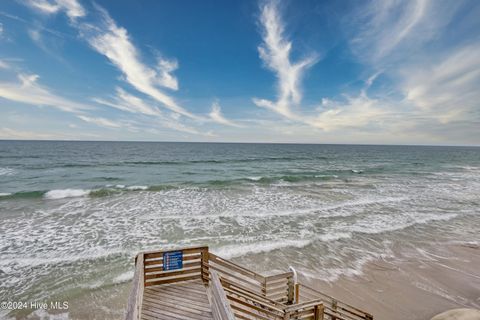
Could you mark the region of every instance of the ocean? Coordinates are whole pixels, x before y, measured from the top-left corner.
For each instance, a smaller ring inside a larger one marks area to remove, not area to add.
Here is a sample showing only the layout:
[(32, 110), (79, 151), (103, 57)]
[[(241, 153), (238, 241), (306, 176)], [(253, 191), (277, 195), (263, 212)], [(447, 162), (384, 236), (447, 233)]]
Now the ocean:
[[(88, 313), (103, 318), (119, 318), (123, 312), (133, 272), (133, 257), (140, 250), (201, 245), (209, 245), (212, 251), (262, 273), (284, 270), (293, 265), (303, 276), (334, 282), (339, 276), (361, 276), (365, 263), (380, 259), (394, 259), (399, 252), (407, 253), (414, 259), (430, 248), (453, 243), (480, 243), (480, 148), (467, 147), (340, 145), (184, 143), (126, 142), (0, 141), (0, 301), (69, 301), (70, 316), (88, 304)], [(0, 317), (7, 317), (5, 310), (0, 310)]]

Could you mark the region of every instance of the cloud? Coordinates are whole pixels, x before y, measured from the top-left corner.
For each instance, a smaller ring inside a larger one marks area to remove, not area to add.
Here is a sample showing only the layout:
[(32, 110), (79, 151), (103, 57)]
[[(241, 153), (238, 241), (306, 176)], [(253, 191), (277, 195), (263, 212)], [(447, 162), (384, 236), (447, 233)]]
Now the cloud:
[(441, 2), (429, 0), (415, 0), (395, 1), (373, 0), (360, 7), (347, 17), (345, 24), (348, 28), (347, 33), (351, 33), (350, 44), (354, 53), (364, 61), (370, 63), (390, 65), (395, 61), (403, 61), (408, 60), (410, 56), (415, 57), (412, 53), (425, 47), (432, 41), (438, 40), (444, 33), (444, 28), (448, 26), (454, 15), (462, 5), (462, 1)]
[(111, 120), (99, 117), (91, 117), (80, 115), (76, 116), (82, 120), (86, 122), (94, 124), (99, 126), (111, 128), (119, 128), (123, 125), (119, 123)]
[(209, 114), (211, 120), (217, 123), (229, 126), (237, 127), (241, 127), (240, 125), (230, 120), (225, 118), (221, 111), (221, 109), (220, 105), (218, 101), (214, 101), (212, 105), (212, 108), (210, 113)]
[(148, 131), (159, 125), (176, 131), (199, 135), (210, 135), (210, 133), (201, 132), (195, 128), (184, 124), (180, 122), (178, 114), (174, 113), (166, 114), (160, 111), (154, 104), (127, 92), (124, 89), (117, 87), (115, 96), (109, 99), (95, 98), (92, 100), (95, 102), (101, 104), (126, 112), (146, 116), (142, 120), (142, 125), (149, 128)]
[(345, 102), (341, 102), (327, 99), (323, 99), (320, 108), (319, 114), (305, 120), (305, 122), (315, 127), (320, 128), (326, 131), (332, 131), (345, 128), (364, 128), (368, 125), (374, 122), (378, 125), (381, 124), (381, 118), (387, 116), (387, 109), (385, 105), (381, 105), (380, 101), (368, 97), (364, 90), (360, 95), (353, 97), (347, 96)]
[(54, 14), (64, 10), (68, 17), (73, 21), (80, 17), (86, 16), (86, 12), (82, 5), (75, 0), (27, 0), (26, 4), (35, 10), (45, 14)]
[(4, 60), (0, 60), (0, 69), (9, 69), (10, 67), (10, 65), (6, 62)]
[(126, 29), (119, 27), (103, 8), (96, 6), (101, 18), (100, 23), (94, 27), (86, 24), (78, 24), (79, 28), (83, 37), (87, 40), (91, 47), (101, 54), (105, 56), (122, 72), (125, 77), (125, 81), (141, 92), (151, 97), (172, 111), (194, 119), (198, 117), (178, 105), (172, 97), (159, 88), (162, 87), (173, 90), (178, 90), (178, 84), (177, 79), (171, 74), (178, 66), (177, 62), (172, 60), (160, 59), (159, 60), (156, 68), (150, 67), (141, 62), (139, 53), (137, 49), (131, 41)]
[(3, 127), (1, 128), (0, 129), (0, 139), (29, 139), (27, 140), (34, 139), (34, 140), (41, 139), (53, 139), (58, 137), (58, 135), (45, 133), (41, 132), (35, 132), (29, 131), (19, 130)]
[(284, 25), (280, 17), (276, 1), (264, 2), (261, 12), (260, 22), (263, 29), (263, 42), (258, 48), (260, 56), (267, 68), (274, 72), (277, 77), (278, 96), (277, 101), (273, 102), (265, 99), (254, 98), (253, 101), (257, 106), (266, 107), (286, 117), (296, 119), (297, 117), (291, 112), (291, 106), (297, 105), (301, 102), (302, 96), (300, 88), (300, 83), (306, 70), (317, 62), (317, 56), (311, 55), (295, 63), (291, 63), (290, 56), (292, 43), (285, 38), (284, 33)]
[(47, 106), (59, 109), (60, 110), (68, 112), (79, 112), (85, 110), (89, 110), (93, 109), (91, 106), (68, 99), (54, 93), (49, 89), (43, 86), (38, 83), (39, 76), (35, 74), (17, 74), (18, 82), (0, 82), (0, 97), (9, 100), (28, 104), (38, 106)]
[(417, 66), (413, 66), (405, 69), (402, 73), (403, 79), (403, 84), (402, 88), (407, 100), (409, 101), (426, 113), (430, 114), (441, 122), (446, 123), (457, 120), (467, 120), (476, 117), (480, 121), (478, 113), (475, 116), (475, 110), (480, 108), (480, 91), (478, 90), (480, 83), (480, 42), (455, 49), (451, 52), (440, 59), (434, 59), (429, 62), (424, 62), (421, 67)]
[(94, 98), (93, 101), (105, 105), (124, 111), (132, 113), (137, 113), (154, 116), (158, 116), (162, 114), (160, 110), (154, 106), (152, 106), (140, 98), (131, 94), (130, 94), (118, 86), (116, 89), (116, 95), (112, 100), (107, 100), (100, 98)]
[(373, 121), (375, 117), (385, 113), (378, 106), (378, 101), (371, 99), (367, 96), (366, 91), (381, 72), (376, 73), (366, 80), (366, 86), (358, 97), (347, 97), (344, 103), (326, 99), (314, 113), (299, 113), (292, 110), (291, 106), (300, 106), (302, 95), (300, 88), (302, 77), (307, 70), (317, 62), (317, 56), (311, 55), (295, 63), (291, 62), (290, 55), (293, 44), (284, 37), (284, 25), (280, 18), (277, 1), (268, 1), (262, 8), (260, 22), (263, 28), (263, 42), (259, 49), (260, 56), (268, 68), (276, 74), (278, 82), (278, 100), (274, 102), (264, 99), (253, 98), (253, 102), (258, 106), (265, 107), (276, 112), (288, 119), (327, 131), (348, 127), (361, 127)]

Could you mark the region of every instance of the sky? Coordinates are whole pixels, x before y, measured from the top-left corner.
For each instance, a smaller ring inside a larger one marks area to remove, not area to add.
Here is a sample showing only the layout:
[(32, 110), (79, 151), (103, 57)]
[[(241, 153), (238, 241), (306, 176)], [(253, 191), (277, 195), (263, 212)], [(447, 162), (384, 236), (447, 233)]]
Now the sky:
[(0, 139), (111, 140), (315, 143), (471, 145), (480, 145), (480, 0), (407, 0), (281, 1), (277, 0), (231, 1), (192, 1), (18, 0), (0, 1)]

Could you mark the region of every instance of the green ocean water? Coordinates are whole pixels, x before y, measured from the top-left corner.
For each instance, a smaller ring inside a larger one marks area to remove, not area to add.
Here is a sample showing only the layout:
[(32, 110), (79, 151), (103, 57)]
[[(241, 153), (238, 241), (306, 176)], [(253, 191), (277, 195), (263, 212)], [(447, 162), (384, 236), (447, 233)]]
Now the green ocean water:
[(0, 141), (0, 301), (60, 299), (74, 302), (89, 298), (97, 300), (92, 312), (117, 315), (113, 309), (108, 309), (106, 301), (117, 292), (123, 299), (133, 272), (133, 257), (139, 250), (208, 244), (216, 254), (236, 260), (259, 272), (271, 271), (292, 265), (304, 275), (331, 281), (342, 275), (359, 275), (365, 262), (394, 255), (397, 247), (414, 252), (419, 249), (455, 242), (480, 242), (480, 148), (468, 147), (248, 144), (117, 142), (38, 142)]

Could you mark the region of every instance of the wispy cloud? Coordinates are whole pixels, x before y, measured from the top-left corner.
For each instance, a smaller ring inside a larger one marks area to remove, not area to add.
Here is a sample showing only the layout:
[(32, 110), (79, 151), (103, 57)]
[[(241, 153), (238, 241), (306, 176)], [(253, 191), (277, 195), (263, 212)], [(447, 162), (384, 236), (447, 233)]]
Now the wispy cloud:
[(261, 12), (260, 22), (263, 29), (263, 42), (258, 48), (260, 56), (267, 68), (274, 72), (277, 77), (278, 96), (277, 101), (272, 101), (264, 99), (254, 98), (253, 101), (257, 106), (266, 107), (286, 117), (295, 119), (299, 118), (291, 111), (291, 107), (297, 105), (301, 102), (302, 97), (300, 85), (303, 76), (306, 70), (316, 63), (317, 59), (316, 55), (312, 55), (293, 63), (290, 56), (292, 44), (284, 35), (284, 24), (280, 16), (277, 1), (269, 1), (264, 3)]
[(161, 87), (173, 90), (178, 90), (178, 83), (176, 77), (171, 74), (178, 66), (177, 62), (173, 60), (159, 59), (157, 67), (153, 68), (143, 63), (140, 58), (140, 54), (137, 49), (133, 44), (126, 29), (119, 27), (104, 9), (96, 5), (96, 9), (100, 15), (100, 21), (93, 27), (88, 24), (79, 24), (78, 26), (82, 35), (95, 50), (109, 59), (123, 74), (127, 82), (139, 91), (151, 97), (172, 111), (191, 118), (199, 118), (185, 109), (178, 104), (175, 99), (163, 91)]
[(45, 14), (52, 14), (56, 13), (60, 11), (65, 11), (68, 17), (72, 20), (85, 16), (86, 12), (82, 5), (75, 0), (27, 0), (26, 3), (28, 5), (33, 9)]
[(39, 76), (34, 74), (23, 74), (21, 73), (17, 75), (18, 81), (12, 82), (0, 82), (0, 97), (13, 101), (24, 103), (37, 106), (46, 106), (55, 108), (69, 112), (79, 112), (85, 110), (90, 110), (94, 108), (89, 105), (74, 101), (61, 96), (53, 92), (48, 88), (43, 86), (38, 83)]
[(58, 134), (52, 134), (41, 132), (36, 132), (28, 131), (13, 129), (5, 127), (1, 127), (3, 128), (0, 128), (0, 139), (53, 139), (58, 138)]
[(238, 127), (242, 127), (242, 126), (224, 117), (223, 113), (222, 115), (221, 107), (218, 101), (213, 101), (211, 111), (209, 115), (212, 121), (216, 122), (217, 123), (229, 126)]
[[(274, 111), (288, 119), (327, 131), (348, 127), (362, 127), (384, 112), (378, 108), (378, 101), (368, 98), (365, 88), (357, 97), (346, 96), (346, 101), (341, 102), (325, 99), (315, 112), (301, 112), (291, 110), (293, 106), (298, 107), (303, 99), (300, 86), (303, 75), (317, 60), (316, 55), (311, 55), (295, 63), (291, 62), (290, 54), (292, 49), (292, 42), (286, 39), (284, 35), (285, 26), (281, 19), (277, 1), (264, 2), (261, 12), (260, 22), (263, 28), (263, 42), (259, 49), (260, 56), (268, 68), (276, 74), (278, 82), (278, 100), (274, 102), (264, 99), (252, 99), (256, 105), (267, 108)], [(378, 72), (366, 80), (366, 89), (370, 86), (380, 73)]]
[(124, 111), (132, 113), (137, 113), (154, 116), (158, 116), (162, 114), (160, 110), (154, 106), (152, 106), (144, 101), (144, 100), (127, 92), (123, 89), (117, 86), (116, 91), (116, 95), (112, 99), (108, 100), (100, 98), (94, 98), (93, 101), (108, 106)]
[(99, 126), (113, 128), (119, 128), (123, 126), (119, 123), (105, 118), (97, 117), (92, 117), (80, 115), (76, 116), (82, 120), (86, 122), (94, 124)]
[(444, 57), (429, 62), (423, 62), (422, 67), (414, 66), (407, 68), (403, 71), (403, 90), (407, 100), (411, 102), (425, 113), (429, 114), (443, 123), (459, 120), (473, 120), (476, 118), (480, 121), (480, 115), (473, 112), (480, 107), (480, 93), (479, 89), (480, 81), (480, 43), (472, 45), (467, 45), (454, 50)]
[[(229, 126), (237, 126), (239, 125), (225, 118), (221, 112), (220, 107), (214, 106), (211, 113), (206, 116), (193, 114), (178, 104), (168, 90), (175, 91), (179, 90), (179, 82), (173, 72), (178, 69), (179, 64), (176, 59), (169, 59), (163, 56), (157, 55), (156, 64), (151, 66), (143, 61), (141, 53), (134, 44), (127, 30), (116, 23), (105, 9), (94, 3), (94, 11), (88, 12), (77, 0), (29, 0), (28, 5), (35, 10), (48, 14), (60, 12), (65, 12), (71, 21), (71, 26), (77, 29), (80, 35), (94, 50), (103, 55), (123, 74), (122, 79), (143, 95), (149, 97), (153, 101), (147, 101), (117, 86), (115, 95), (108, 98), (93, 98), (94, 102), (127, 112), (152, 117), (159, 124), (167, 128), (193, 134), (206, 134), (197, 129), (183, 123), (178, 115), (184, 116), (198, 124), (212, 121)], [(37, 44), (42, 44), (41, 35), (33, 29), (29, 34)], [(172, 114), (161, 112), (157, 104), (170, 110)], [(91, 121), (97, 118), (91, 117), (89, 122), (106, 125), (106, 121)], [(81, 120), (87, 121), (87, 117)]]

